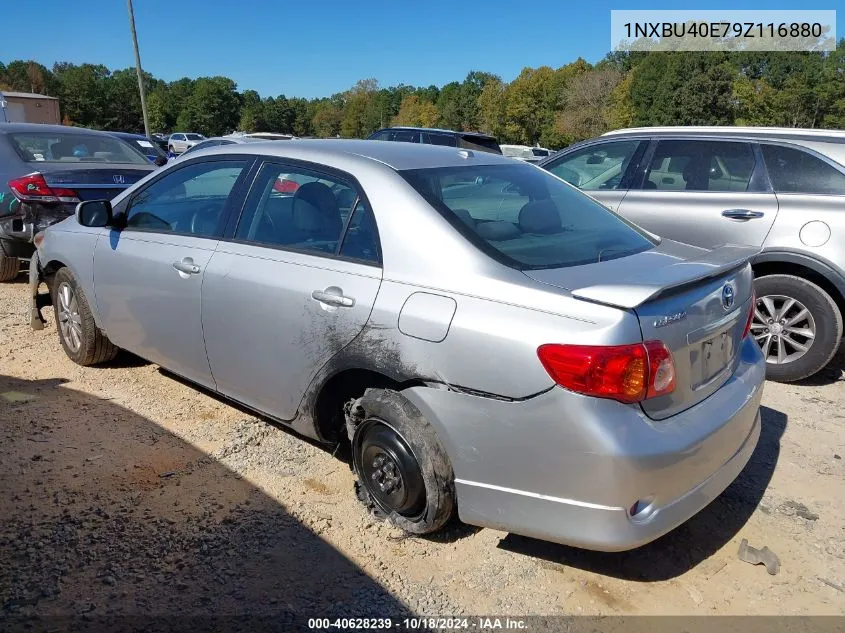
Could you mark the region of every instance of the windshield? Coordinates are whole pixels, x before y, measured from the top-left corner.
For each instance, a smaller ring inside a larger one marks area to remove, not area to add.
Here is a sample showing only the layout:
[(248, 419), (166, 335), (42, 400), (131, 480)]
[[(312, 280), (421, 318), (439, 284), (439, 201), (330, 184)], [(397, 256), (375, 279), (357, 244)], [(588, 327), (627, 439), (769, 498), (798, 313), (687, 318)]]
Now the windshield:
[(655, 244), (647, 235), (591, 198), (547, 172), (527, 164), (466, 166), (400, 171), (401, 175), (436, 209), (473, 243), (492, 257), (508, 265), (522, 270), (573, 266), (624, 257), (650, 249)]
[(187, 140), (196, 141), (205, 139), (205, 137), (199, 134), (187, 133), (189, 134), (185, 134), (185, 136)]
[(15, 133), (9, 135), (13, 146), (22, 159), (28, 162), (72, 162), (95, 163), (114, 163), (148, 165), (149, 161), (146, 156), (134, 147), (117, 138), (91, 134), (39, 132)]

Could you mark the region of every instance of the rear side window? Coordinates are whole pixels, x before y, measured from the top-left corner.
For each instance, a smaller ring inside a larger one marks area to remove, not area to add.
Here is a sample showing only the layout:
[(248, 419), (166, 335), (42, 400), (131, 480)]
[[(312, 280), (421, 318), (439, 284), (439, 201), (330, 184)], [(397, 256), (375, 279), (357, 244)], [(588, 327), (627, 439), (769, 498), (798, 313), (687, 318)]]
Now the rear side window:
[(463, 148), (502, 155), (502, 152), (496, 139), (489, 137), (463, 134), (459, 136), (460, 140), (459, 146)]
[(647, 170), (643, 188), (670, 191), (746, 192), (753, 189), (752, 182), (756, 163), (751, 145), (743, 142), (692, 140), (663, 140), (658, 143), (655, 153)]
[(547, 172), (526, 164), (516, 162), (511, 165), (478, 165), (401, 171), (401, 175), (467, 239), (496, 260), (518, 269), (557, 268), (591, 263), (623, 257), (650, 249), (654, 244), (646, 235), (582, 192), (562, 182)]
[(385, 141), (389, 140), (390, 131), (386, 130), (378, 132), (369, 137), (370, 140), (376, 140)]
[(845, 175), (826, 162), (804, 151), (789, 147), (763, 144), (761, 148), (771, 183), (776, 193), (793, 193), (845, 195)]
[[(269, 163), (262, 168), (249, 194), (243, 215), (236, 230), (236, 239), (263, 245), (342, 256), (369, 261), (378, 261), (375, 226), (369, 209), (359, 202), (358, 192), (353, 186), (334, 176), (295, 167)], [(344, 228), (348, 223), (348, 229), (344, 235)]]
[(589, 191), (600, 190), (614, 190), (619, 188), (629, 165), (637, 153), (642, 141), (624, 140), (597, 144), (573, 151), (555, 161), (550, 165), (546, 165), (546, 169), (560, 178), (581, 189)]
[(456, 146), (456, 137), (453, 135), (441, 133), (426, 132), (428, 133), (423, 133), (423, 138), (425, 143), (436, 145), (453, 147)]

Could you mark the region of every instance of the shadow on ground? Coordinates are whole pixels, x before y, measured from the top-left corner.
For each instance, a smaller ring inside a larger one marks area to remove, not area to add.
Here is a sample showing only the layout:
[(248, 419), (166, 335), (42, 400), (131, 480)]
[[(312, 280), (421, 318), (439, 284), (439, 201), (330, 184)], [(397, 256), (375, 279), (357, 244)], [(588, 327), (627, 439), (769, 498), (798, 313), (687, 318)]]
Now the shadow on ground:
[(60, 618), (72, 617), (91, 624), (91, 630), (106, 630), (108, 622), (133, 623), (144, 629), (156, 617), (156, 630), (214, 630), (212, 618), (218, 618), (224, 630), (306, 630), (308, 617), (408, 615), (408, 609), (353, 563), (292, 516), (274, 500), (201, 451), (143, 417), (110, 402), (64, 387), (62, 379), (27, 381), (0, 375), (0, 567), (0, 630), (23, 622), (23, 618), (38, 617), (57, 630), (70, 630)]
[(662, 581), (680, 576), (707, 559), (732, 539), (742, 528), (758, 506), (771, 480), (780, 453), (780, 440), (786, 428), (787, 415), (764, 406), (761, 410), (762, 424), (760, 440), (746, 467), (739, 476), (717, 499), (688, 521), (663, 537), (638, 549), (619, 553), (592, 552), (510, 534), (498, 546), (504, 549), (591, 572), (628, 580), (647, 582)]

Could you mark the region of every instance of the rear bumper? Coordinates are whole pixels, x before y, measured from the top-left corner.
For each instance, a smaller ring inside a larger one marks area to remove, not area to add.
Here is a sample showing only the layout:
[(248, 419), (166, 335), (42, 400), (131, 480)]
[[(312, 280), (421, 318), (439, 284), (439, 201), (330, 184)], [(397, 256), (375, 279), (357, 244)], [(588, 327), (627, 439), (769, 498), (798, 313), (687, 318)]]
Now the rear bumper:
[[(415, 387), (404, 392), (437, 429), (454, 468), (460, 518), (465, 522), (594, 550), (615, 551), (631, 549), (649, 542), (677, 527), (711, 502), (738, 476), (752, 455), (761, 431), (759, 408), (765, 367), (758, 345), (748, 339), (743, 344), (737, 371), (723, 387), (699, 404), (660, 423), (648, 419), (639, 407), (580, 396), (557, 387), (527, 401), (505, 402), (443, 390)], [(644, 508), (632, 518), (628, 509), (639, 500)]]

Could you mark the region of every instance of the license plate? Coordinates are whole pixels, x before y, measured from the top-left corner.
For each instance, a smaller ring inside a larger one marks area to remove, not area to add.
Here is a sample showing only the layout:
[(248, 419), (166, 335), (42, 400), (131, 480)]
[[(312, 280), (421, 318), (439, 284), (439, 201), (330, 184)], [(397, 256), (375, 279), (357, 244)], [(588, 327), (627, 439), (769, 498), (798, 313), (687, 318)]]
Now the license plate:
[(728, 331), (724, 332), (712, 338), (707, 340), (702, 343), (701, 357), (702, 365), (702, 382), (706, 382), (714, 377), (724, 369), (733, 357), (733, 340)]

